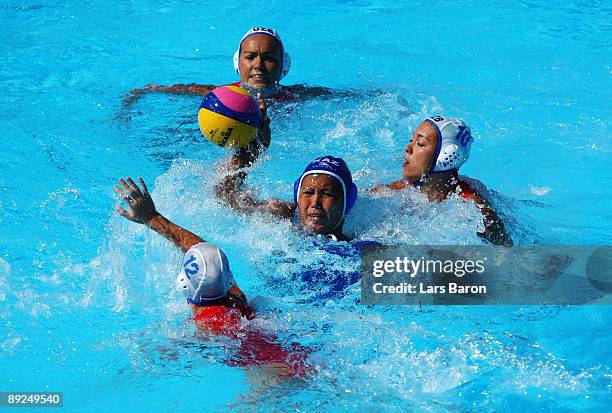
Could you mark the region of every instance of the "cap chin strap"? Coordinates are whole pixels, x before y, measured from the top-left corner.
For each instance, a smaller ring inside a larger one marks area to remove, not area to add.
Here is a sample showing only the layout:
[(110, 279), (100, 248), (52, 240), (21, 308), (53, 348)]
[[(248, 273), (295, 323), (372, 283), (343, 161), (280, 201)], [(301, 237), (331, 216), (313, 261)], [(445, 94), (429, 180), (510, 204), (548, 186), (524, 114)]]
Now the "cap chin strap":
[[(342, 217), (338, 222), (331, 230), (333, 231), (337, 229), (342, 223), (343, 225), (344, 219), (344, 213)], [(325, 234), (331, 236), (335, 238), (334, 240), (337, 241), (337, 239), (334, 234), (329, 233), (331, 234)]]
[(338, 242), (338, 238), (333, 234), (317, 234), (317, 237), (320, 238), (326, 238), (333, 241)]

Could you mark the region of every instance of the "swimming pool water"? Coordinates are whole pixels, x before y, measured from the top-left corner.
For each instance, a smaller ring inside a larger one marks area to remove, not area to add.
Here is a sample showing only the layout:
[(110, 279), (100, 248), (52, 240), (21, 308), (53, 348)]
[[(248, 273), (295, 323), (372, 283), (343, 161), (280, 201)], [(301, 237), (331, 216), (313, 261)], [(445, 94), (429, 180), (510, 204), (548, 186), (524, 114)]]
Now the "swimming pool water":
[[(356, 305), (357, 285), (345, 297), (316, 305), (298, 303), (305, 286), (288, 277), (305, 263), (323, 260), (345, 271), (356, 265), (313, 247), (286, 223), (231, 212), (213, 197), (214, 169), (227, 153), (202, 140), (195, 121), (199, 97), (147, 95), (126, 109), (120, 101), (129, 90), (152, 83), (192, 82), (222, 84), (237, 80), (230, 61), (238, 39), (252, 25), (267, 25), (278, 29), (294, 62), (285, 84), (303, 83), (356, 92), (352, 95), (270, 106), (273, 135), (271, 147), (247, 181), (260, 195), (290, 199), (293, 180), (310, 159), (327, 153), (346, 158), (361, 189), (397, 179), (407, 138), (424, 117), (437, 113), (464, 118), (477, 138), (462, 173), (483, 181), (492, 191), (516, 244), (609, 245), (612, 215), (609, 207), (612, 152), (611, 128), (612, 8), (605, 0), (549, 4), (530, 1), (460, 2), (326, 1), (297, 6), (281, 1), (202, 4), (145, 0), (86, 4), (66, 1), (4, 1), (0, 6), (0, 119), (4, 127), (0, 156), (0, 391), (64, 391), (66, 411), (183, 411), (199, 406), (215, 411), (474, 411), (607, 411), (612, 406), (610, 308), (606, 306), (370, 307)], [(114, 214), (114, 183), (127, 175), (147, 180), (159, 210), (173, 221), (220, 245), (227, 253), (239, 283), (261, 312), (260, 324), (286, 342), (296, 341), (313, 349), (311, 357), (320, 373), (306, 382), (272, 382), (262, 372), (224, 365), (235, 343), (194, 334), (186, 306), (173, 287), (181, 255), (161, 237)], [(478, 210), (455, 199), (433, 206), (415, 194), (379, 198), (363, 194), (346, 226), (357, 238), (411, 244), (477, 244)]]

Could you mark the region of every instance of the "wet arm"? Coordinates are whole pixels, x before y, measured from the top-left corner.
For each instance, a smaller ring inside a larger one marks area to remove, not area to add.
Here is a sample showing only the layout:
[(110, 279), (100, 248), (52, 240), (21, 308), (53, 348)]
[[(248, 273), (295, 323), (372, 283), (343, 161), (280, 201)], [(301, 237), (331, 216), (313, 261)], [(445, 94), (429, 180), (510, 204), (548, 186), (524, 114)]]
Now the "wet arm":
[(158, 212), (143, 180), (139, 178), (142, 190), (136, 184), (129, 176), (126, 180), (120, 179), (119, 181), (123, 189), (115, 185), (114, 190), (125, 200), (129, 207), (129, 210), (119, 207), (117, 209), (118, 213), (131, 221), (145, 225), (166, 238), (178, 247), (183, 251), (187, 251), (191, 246), (204, 241), (202, 238), (183, 228), (173, 223)]
[(362, 97), (369, 94), (368, 92), (359, 91), (348, 89), (334, 89), (317, 86), (308, 86), (301, 84), (296, 84), (298, 85), (286, 86), (286, 89), (298, 100), (323, 99), (343, 98)]
[(144, 94), (154, 92), (183, 95), (206, 95), (216, 87), (213, 85), (185, 84), (175, 84), (166, 86), (154, 84), (150, 84), (142, 88), (133, 89), (123, 100), (124, 106), (128, 106), (132, 104)]
[(513, 242), (506, 230), (502, 220), (494, 210), (489, 206), (484, 206), (480, 208), (483, 216), (483, 220), (485, 228), (485, 232), (479, 232), (477, 235), (482, 238), (485, 239), (493, 244), (503, 246), (512, 246)]
[(375, 187), (370, 190), (370, 193), (377, 193), (383, 190), (387, 189), (394, 190), (399, 190), (404, 189), (408, 186), (407, 185), (406, 181), (402, 179), (391, 183), (389, 184), (379, 184)]
[(263, 201), (258, 200), (242, 186), (247, 175), (246, 171), (241, 171), (225, 177), (216, 185), (216, 196), (233, 209), (239, 211), (248, 213), (261, 212), (267, 212), (282, 218), (291, 219), (295, 210), (295, 206), (293, 203), (285, 202), (275, 199), (271, 199)]
[(463, 177), (461, 181), (468, 186), (468, 191), (462, 193), (462, 196), (475, 202), (482, 214), (485, 231), (476, 233), (479, 237), (486, 240), (495, 245), (506, 246), (512, 246), (513, 242), (506, 230), (503, 221), (496, 212), (490, 202), (488, 196), (488, 190), (480, 181)]
[(263, 98), (260, 93), (258, 96), (261, 112), (262, 110), (262, 125), (258, 132), (257, 138), (248, 147), (238, 150), (222, 165), (221, 171), (227, 175), (216, 185), (216, 195), (233, 209), (244, 212), (250, 212), (263, 211), (268, 212), (283, 218), (290, 218), (293, 214), (295, 208), (293, 204), (274, 199), (263, 201), (257, 200), (254, 196), (244, 189), (244, 181), (248, 174), (248, 170), (263, 150), (268, 148), (271, 138), (270, 121), (267, 115), (267, 107)]
[(246, 168), (251, 167), (260, 155), (262, 151), (267, 150), (271, 141), (270, 119), (267, 115), (267, 105), (261, 93), (260, 92), (257, 96), (262, 117), (262, 122), (260, 128), (258, 129), (256, 138), (245, 148), (239, 148), (233, 155), (228, 163), (226, 164), (225, 169), (231, 171), (237, 171)]
[(173, 223), (162, 215), (158, 213), (158, 215), (149, 220), (146, 224), (147, 226), (170, 241), (184, 252), (188, 250), (192, 246), (205, 241), (201, 237)]
[(255, 206), (257, 203), (243, 188), (244, 181), (248, 175), (249, 170), (259, 155), (264, 144), (256, 142), (245, 148), (240, 148), (221, 165), (220, 170), (225, 176), (216, 187), (216, 192), (217, 196), (233, 208), (239, 210), (244, 209), (240, 206), (247, 207)]

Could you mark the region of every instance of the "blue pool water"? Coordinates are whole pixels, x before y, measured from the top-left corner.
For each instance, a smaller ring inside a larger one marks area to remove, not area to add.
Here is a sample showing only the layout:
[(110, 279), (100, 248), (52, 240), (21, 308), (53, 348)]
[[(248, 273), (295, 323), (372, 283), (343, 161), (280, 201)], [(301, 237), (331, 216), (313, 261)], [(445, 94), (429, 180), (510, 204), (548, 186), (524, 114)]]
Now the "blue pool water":
[[(612, 8), (606, 0), (544, 5), (534, 1), (471, 2), (319, 1), (300, 7), (282, 1), (205, 4), (183, 1), (109, 1), (102, 3), (7, 0), (0, 5), (0, 119), (3, 126), (0, 159), (0, 391), (63, 391), (65, 411), (185, 411), (194, 409), (252, 411), (608, 411), (612, 408), (611, 313), (609, 306), (367, 307), (354, 304), (359, 288), (350, 289), (345, 297), (318, 305), (298, 303), (309, 287), (287, 277), (303, 263), (323, 261), (346, 272), (357, 263), (335, 258), (296, 235), (288, 224), (231, 212), (213, 198), (214, 169), (226, 152), (201, 140), (195, 120), (199, 97), (147, 95), (127, 109), (120, 102), (128, 90), (151, 83), (193, 82), (223, 84), (237, 80), (230, 61), (239, 36), (254, 24), (278, 28), (294, 61), (285, 84), (304, 83), (358, 92), (353, 96), (271, 106), (273, 144), (247, 181), (260, 195), (289, 199), (293, 179), (311, 158), (328, 153), (346, 158), (361, 189), (398, 178), (406, 139), (423, 118), (436, 113), (464, 118), (477, 138), (463, 173), (483, 181), (492, 191), (516, 244), (609, 245), (612, 228), (609, 183), (612, 178), (611, 104), (612, 100)], [(297, 341), (313, 349), (311, 359), (320, 373), (306, 382), (271, 382), (263, 372), (224, 365), (235, 343), (195, 335), (186, 306), (173, 287), (181, 255), (163, 238), (114, 214), (116, 178), (129, 175), (146, 179), (162, 214), (225, 248), (239, 283), (261, 312), (260, 326), (276, 333), (283, 342)], [(477, 244), (478, 210), (455, 199), (433, 206), (412, 193), (393, 198), (362, 196), (346, 228), (359, 238), (410, 244)]]

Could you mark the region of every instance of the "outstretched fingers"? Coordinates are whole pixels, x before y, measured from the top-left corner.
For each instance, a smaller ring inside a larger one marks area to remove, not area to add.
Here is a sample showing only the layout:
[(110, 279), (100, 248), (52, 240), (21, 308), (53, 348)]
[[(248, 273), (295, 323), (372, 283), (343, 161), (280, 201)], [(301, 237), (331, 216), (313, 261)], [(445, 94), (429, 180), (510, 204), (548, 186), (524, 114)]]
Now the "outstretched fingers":
[(129, 218), (129, 214), (130, 215), (128, 211), (118, 205), (115, 206), (116, 210), (120, 215), (124, 217)]
[(131, 189), (132, 193), (138, 196), (142, 196), (143, 195), (140, 189), (137, 184), (133, 181), (131, 177), (127, 177), (127, 180), (131, 187)]
[(122, 178), (121, 179), (120, 177), (119, 182), (123, 188), (124, 188), (127, 193), (131, 193), (132, 191), (132, 190), (126, 181)]
[(115, 185), (114, 189), (130, 208), (124, 208), (119, 204), (115, 206), (117, 213), (130, 220), (137, 223), (146, 224), (152, 219), (159, 214), (156, 210), (154, 203), (148, 191), (148, 189), (143, 179), (139, 177), (138, 180), (143, 189), (130, 177), (126, 177), (125, 179), (121, 178), (118, 180), (120, 185)]
[(148, 189), (144, 181), (140, 176), (138, 179), (143, 189), (143, 194), (148, 195), (149, 193)]
[(119, 195), (119, 196), (127, 202), (131, 201), (130, 200), (129, 196), (120, 188), (116, 185), (115, 184), (113, 188)]
[[(125, 181), (123, 178), (119, 178), (119, 182), (124, 189), (126, 191), (124, 192), (120, 190), (117, 192), (127, 201), (133, 200), (135, 198), (143, 196), (143, 193), (138, 186), (132, 179), (131, 177), (127, 177)], [(143, 183), (142, 179), (140, 177), (140, 182)], [(115, 185), (116, 191), (118, 189)], [(144, 191), (147, 192), (149, 191)]]

